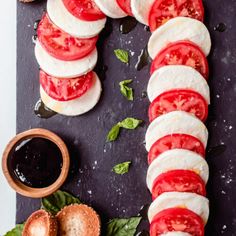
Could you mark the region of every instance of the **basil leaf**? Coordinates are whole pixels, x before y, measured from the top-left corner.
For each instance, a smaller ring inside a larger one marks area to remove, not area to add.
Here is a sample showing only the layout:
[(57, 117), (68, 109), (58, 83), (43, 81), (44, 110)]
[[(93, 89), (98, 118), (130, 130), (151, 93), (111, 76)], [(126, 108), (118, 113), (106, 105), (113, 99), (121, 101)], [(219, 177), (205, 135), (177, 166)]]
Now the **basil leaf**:
[(24, 225), (25, 224), (17, 224), (11, 231), (7, 232), (4, 236), (21, 236), (23, 231)]
[(126, 129), (132, 129), (130, 130), (136, 129), (139, 125), (140, 124), (144, 121), (133, 118), (126, 118), (126, 119), (120, 122), (119, 121), (119, 126)]
[(42, 199), (41, 204), (42, 202), (42, 208), (53, 214), (57, 214), (61, 209), (68, 205), (74, 204), (76, 203), (80, 204), (81, 202), (79, 199), (66, 192), (61, 191), (59, 190), (51, 195)]
[(125, 219), (114, 219), (112, 220), (108, 223), (106, 236), (134, 236), (137, 228), (141, 220), (141, 217), (131, 217), (133, 218)]
[(120, 132), (120, 127), (117, 123), (116, 126), (115, 124), (109, 132), (107, 136), (107, 142), (111, 142), (116, 140), (117, 139)]
[(133, 89), (127, 86), (127, 84), (133, 83), (132, 82), (132, 80), (124, 80), (125, 81), (121, 81), (119, 84), (120, 88), (120, 92), (124, 95), (122, 96), (126, 97), (129, 101), (133, 101), (134, 97), (133, 99)]
[(122, 62), (128, 64), (129, 62), (129, 56), (128, 51), (121, 49), (118, 49), (114, 50), (114, 52), (117, 58)]
[(131, 163), (131, 161), (127, 161), (129, 162), (125, 162), (118, 164), (117, 165), (113, 167), (113, 172), (115, 172), (117, 174), (122, 175), (129, 172), (129, 168)]

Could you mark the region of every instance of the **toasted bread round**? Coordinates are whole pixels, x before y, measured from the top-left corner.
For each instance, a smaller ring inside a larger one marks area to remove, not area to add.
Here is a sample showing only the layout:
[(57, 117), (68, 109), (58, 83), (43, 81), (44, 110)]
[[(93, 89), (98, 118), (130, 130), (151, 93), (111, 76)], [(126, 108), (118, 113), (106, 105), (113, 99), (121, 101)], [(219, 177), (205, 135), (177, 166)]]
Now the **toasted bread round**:
[(35, 212), (27, 219), (23, 231), (22, 236), (57, 236), (58, 229), (57, 225), (57, 221), (55, 217), (54, 217), (50, 214), (44, 210), (39, 210)]
[(101, 225), (100, 223), (100, 219), (98, 215), (92, 208), (87, 206), (88, 205), (80, 204), (76, 204), (65, 207), (57, 214), (58, 225), (58, 229), (59, 235), (64, 236), (99, 236), (100, 234), (100, 229)]

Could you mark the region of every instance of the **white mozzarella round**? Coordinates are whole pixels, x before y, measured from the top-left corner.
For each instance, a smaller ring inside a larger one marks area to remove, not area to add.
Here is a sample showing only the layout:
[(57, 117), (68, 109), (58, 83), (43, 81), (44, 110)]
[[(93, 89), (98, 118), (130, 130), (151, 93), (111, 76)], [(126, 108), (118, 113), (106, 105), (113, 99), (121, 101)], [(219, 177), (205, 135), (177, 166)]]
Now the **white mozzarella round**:
[(58, 101), (52, 98), (46, 93), (42, 87), (40, 87), (40, 92), (41, 98), (43, 102), (47, 107), (56, 112), (63, 115), (68, 116), (74, 116), (81, 115), (91, 110), (97, 103), (98, 102), (101, 95), (102, 90), (101, 83), (95, 72), (94, 74), (94, 83), (93, 85), (85, 94), (78, 98), (73, 100), (67, 101)]
[(207, 163), (203, 157), (196, 153), (188, 150), (180, 149), (172, 149), (161, 154), (151, 163), (148, 169), (146, 180), (147, 186), (151, 192), (154, 182), (158, 176), (169, 171), (178, 170), (190, 170), (198, 174), (202, 179), (205, 183), (207, 183), (209, 176), (209, 168)]
[(94, 49), (90, 54), (85, 57), (78, 60), (68, 61), (63, 61), (55, 58), (50, 55), (41, 45), (39, 41), (37, 41), (35, 47), (35, 55), (38, 63), (43, 70), (50, 75), (60, 78), (69, 78), (78, 77), (89, 72), (93, 70), (96, 65), (98, 57), (97, 50), (98, 49)]
[(209, 32), (205, 25), (201, 22), (197, 20), (191, 18), (185, 17), (176, 17), (169, 20), (163, 25), (155, 30), (149, 40), (148, 45), (148, 51), (151, 58), (154, 59), (157, 54), (170, 43), (172, 43), (181, 40), (189, 40), (193, 42), (199, 46), (205, 54), (206, 56), (209, 54), (211, 47), (211, 41)]
[(203, 220), (205, 224), (207, 223), (209, 215), (209, 202), (207, 198), (197, 194), (193, 193), (170, 192), (169, 192), (165, 193), (164, 193), (154, 200), (150, 206), (148, 213), (149, 222), (153, 222), (152, 221), (156, 214), (160, 212), (169, 208), (186, 208), (200, 216)]
[(117, 0), (95, 0), (95, 2), (99, 8), (100, 8), (103, 13), (112, 18), (122, 18), (128, 15), (121, 9), (116, 1)]
[(159, 235), (161, 236), (191, 236), (191, 234), (184, 232), (176, 231), (172, 231), (174, 232), (170, 232), (163, 234)]
[(149, 14), (152, 6), (154, 4), (155, 0), (131, 0), (131, 9), (134, 16), (138, 21), (146, 25), (149, 25), (148, 18), (149, 18)]
[(81, 20), (72, 15), (66, 8), (64, 5), (62, 0), (48, 0), (47, 3), (47, 11), (50, 18), (53, 22), (56, 25), (66, 32), (70, 34), (75, 37), (82, 38), (88, 38), (93, 37), (99, 34), (105, 26), (106, 20), (106, 18), (95, 21), (87, 21)]
[(149, 151), (152, 145), (158, 140), (163, 137), (167, 135), (176, 134), (184, 134), (191, 135), (195, 137), (201, 141), (204, 146), (205, 147), (206, 147), (208, 139), (208, 132), (206, 127), (203, 122), (202, 122), (192, 114), (182, 111), (174, 111), (160, 116), (155, 119), (149, 126), (147, 130), (145, 138), (147, 151)]
[(174, 89), (189, 89), (199, 93), (199, 94), (203, 96), (208, 104), (210, 104), (210, 91), (207, 82), (203, 76), (197, 71), (193, 68), (188, 66), (180, 65), (171, 65), (167, 66), (164, 66), (154, 72), (151, 77), (148, 84), (147, 91), (148, 96), (151, 103), (156, 97), (165, 92)]

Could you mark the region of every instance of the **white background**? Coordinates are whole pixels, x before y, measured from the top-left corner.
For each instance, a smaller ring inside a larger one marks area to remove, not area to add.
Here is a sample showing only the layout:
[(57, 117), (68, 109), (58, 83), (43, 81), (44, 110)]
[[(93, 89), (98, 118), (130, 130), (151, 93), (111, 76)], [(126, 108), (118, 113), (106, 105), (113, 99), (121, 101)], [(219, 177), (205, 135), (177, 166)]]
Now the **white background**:
[[(2, 2), (0, 9), (0, 78), (0, 147), (0, 154), (2, 154), (4, 148), (8, 141), (14, 136), (16, 127), (16, 0), (9, 0)], [(7, 231), (13, 227), (15, 223), (15, 217), (16, 207), (15, 192), (12, 190), (10, 188), (6, 182), (2, 174), (2, 169), (0, 169), (0, 235), (4, 235)]]

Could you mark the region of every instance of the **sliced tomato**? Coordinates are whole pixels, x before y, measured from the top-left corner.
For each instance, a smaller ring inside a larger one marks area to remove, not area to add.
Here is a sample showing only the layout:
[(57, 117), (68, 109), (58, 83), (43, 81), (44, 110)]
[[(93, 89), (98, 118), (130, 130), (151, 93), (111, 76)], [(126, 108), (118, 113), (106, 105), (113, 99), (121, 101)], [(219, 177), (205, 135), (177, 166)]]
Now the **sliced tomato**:
[(99, 8), (96, 4), (94, 0), (63, 0), (63, 2), (68, 11), (77, 18), (86, 21), (94, 21), (105, 18), (106, 17), (105, 15)]
[(151, 162), (157, 158), (160, 154), (166, 151), (174, 149), (184, 149), (189, 150), (195, 152), (203, 157), (205, 157), (205, 150), (204, 146), (201, 141), (200, 141), (196, 138), (193, 136), (186, 134), (172, 134), (163, 137), (155, 142), (152, 146), (148, 154), (148, 163), (151, 164)]
[(121, 9), (126, 13), (131, 16), (133, 16), (133, 14), (131, 8), (131, 0), (116, 0)]
[(72, 79), (61, 79), (51, 76), (47, 74), (43, 71), (41, 69), (40, 74), (40, 83), (43, 88), (48, 95), (52, 98), (58, 101), (67, 101), (75, 99), (80, 97), (86, 93), (90, 88), (93, 84), (94, 80), (94, 76), (93, 72), (90, 72), (80, 77)]
[(188, 170), (174, 170), (162, 174), (157, 177), (154, 182), (152, 189), (152, 196), (153, 200), (163, 193), (168, 192), (189, 192), (198, 194), (204, 196), (206, 196), (206, 190), (204, 181), (203, 181), (199, 175), (192, 171)]
[(150, 229), (150, 236), (157, 236), (170, 232), (179, 231), (188, 233), (193, 236), (204, 236), (204, 223), (200, 216), (199, 216), (195, 213), (185, 208), (171, 208), (164, 210), (157, 214), (154, 218), (151, 224)]
[(37, 31), (38, 39), (45, 50), (52, 56), (60, 60), (69, 61), (76, 60), (85, 57), (95, 49), (97, 40), (98, 40), (98, 36), (92, 38), (86, 39), (75, 38), (63, 31), (54, 24), (52, 22), (47, 14), (45, 14), (39, 24)]
[(206, 79), (208, 79), (209, 73), (209, 69), (207, 60), (205, 55), (199, 47), (195, 44), (189, 41), (177, 41), (179, 42), (169, 44), (169, 45), (162, 50), (160, 52), (153, 61), (151, 67), (150, 73), (152, 74), (154, 71), (163, 66), (170, 65), (184, 65), (189, 66), (197, 70)]
[(199, 93), (195, 92), (196, 91), (182, 89), (180, 90), (176, 89), (178, 90), (172, 90), (165, 92), (161, 94), (155, 99), (153, 101), (150, 105), (149, 108), (149, 118), (150, 122), (161, 115), (174, 111), (183, 111), (188, 112), (194, 115), (201, 120), (204, 121), (207, 119), (208, 113), (208, 105), (206, 101)]
[(150, 11), (149, 16), (149, 25), (152, 32), (170, 19), (179, 16), (188, 17), (193, 18), (200, 21), (203, 21), (204, 17), (204, 9), (203, 5), (202, 0), (156, 0), (153, 5)]

